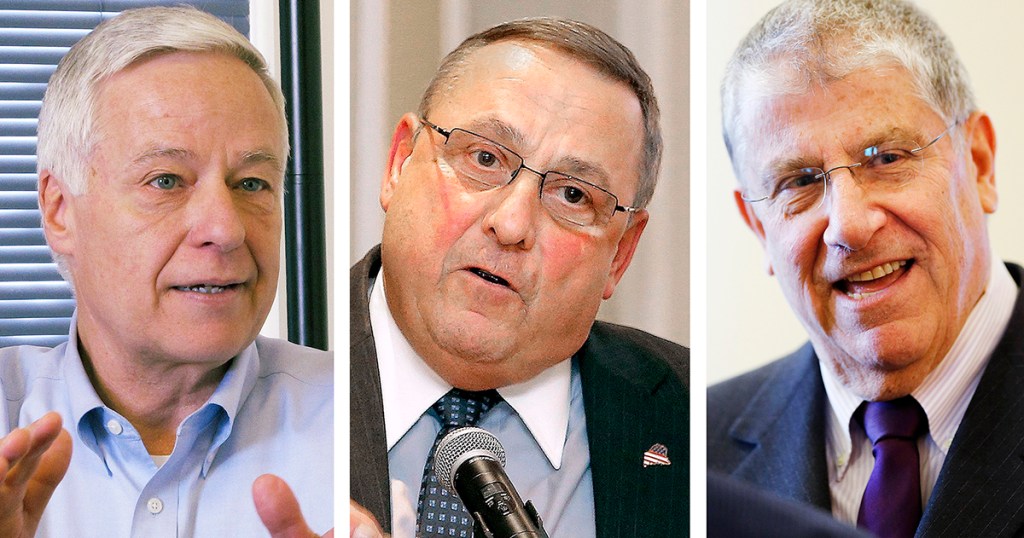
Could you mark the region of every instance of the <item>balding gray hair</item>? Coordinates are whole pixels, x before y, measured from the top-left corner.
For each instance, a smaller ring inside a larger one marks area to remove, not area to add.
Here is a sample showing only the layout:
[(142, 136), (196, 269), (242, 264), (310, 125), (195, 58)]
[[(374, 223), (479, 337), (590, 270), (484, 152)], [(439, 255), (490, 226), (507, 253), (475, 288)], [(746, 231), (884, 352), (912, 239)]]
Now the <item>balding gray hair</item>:
[(638, 207), (646, 207), (653, 195), (656, 186), (663, 148), (659, 109), (650, 77), (641, 67), (630, 50), (600, 29), (581, 22), (559, 18), (540, 17), (520, 19), (495, 26), (469, 37), (443, 59), (421, 100), (419, 111), (422, 117), (427, 117), (437, 95), (448, 90), (457, 82), (467, 66), (472, 53), (490, 44), (505, 41), (531, 42), (562, 52), (594, 69), (614, 81), (626, 84), (633, 92), (640, 104), (644, 125), (643, 152), (638, 172), (639, 182), (632, 205)]

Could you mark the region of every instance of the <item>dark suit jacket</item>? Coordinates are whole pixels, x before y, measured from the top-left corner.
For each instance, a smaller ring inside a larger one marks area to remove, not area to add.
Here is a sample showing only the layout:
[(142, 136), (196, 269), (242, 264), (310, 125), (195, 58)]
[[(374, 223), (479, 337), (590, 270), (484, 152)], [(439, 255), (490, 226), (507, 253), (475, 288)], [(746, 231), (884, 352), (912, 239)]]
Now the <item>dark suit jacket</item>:
[[(588, 339), (578, 353), (583, 389), (594, 489), (597, 536), (604, 537), (688, 536), (689, 430), (687, 373), (689, 353), (686, 348), (633, 329), (596, 322)], [(370, 278), (380, 271), (380, 254), (378, 246), (351, 269), (351, 498), (373, 513), (387, 532), (391, 521), (387, 452), (380, 380), (369, 317), (368, 300)], [(667, 446), (672, 465), (643, 467), (641, 455), (657, 442)]]
[[(831, 509), (825, 451), (826, 397), (814, 350), (807, 344), (791, 355), (759, 369), (708, 389), (708, 469), (723, 472), (788, 498)], [(1008, 328), (993, 353), (956, 434), (917, 532), (918, 536), (1010, 536), (1024, 533), (1024, 299), (1019, 291)], [(1019, 288), (1024, 270), (1016, 265), (1006, 264)]]

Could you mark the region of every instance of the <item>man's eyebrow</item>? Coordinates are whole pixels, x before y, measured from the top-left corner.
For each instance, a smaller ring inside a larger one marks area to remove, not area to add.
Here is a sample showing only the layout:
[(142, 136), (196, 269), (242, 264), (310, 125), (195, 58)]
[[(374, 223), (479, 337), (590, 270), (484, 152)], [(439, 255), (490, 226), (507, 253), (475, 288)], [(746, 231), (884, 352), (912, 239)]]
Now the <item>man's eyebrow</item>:
[(258, 149), (244, 152), (241, 156), (241, 160), (242, 164), (260, 164), (267, 163), (273, 165), (279, 170), (284, 171), (284, 164), (275, 154), (270, 151)]
[(139, 164), (148, 161), (161, 158), (169, 158), (179, 160), (195, 160), (197, 157), (193, 151), (182, 148), (170, 147), (161, 147), (159, 148), (152, 148), (141, 153), (132, 160), (132, 164)]
[(897, 127), (886, 127), (873, 132), (857, 140), (851, 140), (844, 144), (844, 152), (849, 155), (850, 162), (825, 163), (820, 157), (799, 157), (781, 158), (770, 163), (766, 168), (767, 177), (759, 178), (766, 185), (781, 174), (812, 167), (821, 168), (851, 164), (863, 158), (866, 149), (889, 142), (898, 141), (908, 141), (918, 145), (926, 144), (929, 140), (924, 140), (922, 131)]
[[(198, 160), (198, 156), (194, 151), (177, 147), (161, 147), (147, 150), (135, 157), (132, 161), (133, 164), (138, 164), (157, 159), (164, 158), (168, 158), (176, 160)], [(242, 165), (248, 165), (268, 163), (283, 171), (284, 165), (278, 157), (271, 151), (260, 149), (246, 151), (241, 153), (239, 160)]]
[(560, 159), (552, 170), (581, 179), (606, 189), (609, 188), (609, 183), (610, 175), (604, 167), (599, 164), (570, 155)]
[[(497, 118), (486, 118), (469, 123), (466, 129), (475, 133), (491, 138), (518, 153), (523, 152), (523, 147), (527, 145), (526, 136), (517, 128)], [(576, 177), (604, 188), (608, 188), (610, 175), (604, 167), (597, 163), (569, 154), (558, 159), (553, 167), (548, 170), (540, 170), (541, 172), (554, 171)], [(533, 162), (526, 165), (532, 166)], [(524, 156), (527, 160), (529, 156)]]
[(481, 135), (490, 138), (495, 138), (497, 142), (507, 146), (517, 152), (522, 151), (522, 147), (526, 145), (526, 137), (520, 130), (508, 123), (496, 118), (491, 117), (477, 120), (476, 120), (467, 125), (464, 129)]

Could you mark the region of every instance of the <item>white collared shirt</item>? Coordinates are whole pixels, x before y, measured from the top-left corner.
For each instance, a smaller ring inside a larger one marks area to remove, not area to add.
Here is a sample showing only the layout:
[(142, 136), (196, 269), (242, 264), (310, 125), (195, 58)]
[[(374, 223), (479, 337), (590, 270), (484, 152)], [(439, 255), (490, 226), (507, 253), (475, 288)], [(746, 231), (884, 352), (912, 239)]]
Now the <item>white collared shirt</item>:
[[(504, 446), (508, 457), (506, 471), (524, 500), (532, 500), (545, 521), (545, 529), (550, 535), (560, 527), (573, 536), (593, 536), (593, 497), (581, 386), (578, 369), (571, 360), (563, 360), (527, 382), (499, 388), (498, 392), (504, 400), (482, 418), (478, 426), (493, 433)], [(394, 536), (413, 536), (416, 525), (416, 508), (423, 467), (440, 425), (427, 411), (442, 396), (452, 388), (420, 358), (399, 329), (388, 308), (382, 279), (379, 273), (370, 292), (369, 309), (381, 381), (392, 496), (392, 528)]]
[[(926, 506), (954, 437), (989, 359), (1007, 327), (1018, 292), (1015, 282), (998, 257), (993, 255), (989, 281), (986, 290), (968, 317), (961, 331), (947, 355), (912, 394), (928, 416), (929, 434), (918, 441), (922, 500)], [(827, 366), (819, 364), (829, 404), (827, 415), (826, 448), (833, 516), (842, 521), (856, 524), (860, 503), (874, 464), (871, 443), (860, 426), (851, 417), (864, 400), (842, 385)]]

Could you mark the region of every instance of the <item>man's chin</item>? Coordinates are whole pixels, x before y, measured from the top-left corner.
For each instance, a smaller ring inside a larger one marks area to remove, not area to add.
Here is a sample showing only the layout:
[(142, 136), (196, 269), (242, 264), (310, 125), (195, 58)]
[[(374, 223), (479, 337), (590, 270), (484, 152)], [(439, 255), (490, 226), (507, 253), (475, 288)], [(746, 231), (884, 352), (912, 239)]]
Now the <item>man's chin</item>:
[(829, 366), (843, 385), (864, 399), (873, 401), (894, 399), (909, 394), (919, 386), (924, 379), (936, 366), (937, 362), (925, 356), (926, 352), (895, 346), (889, 349), (876, 347), (855, 350), (856, 355), (848, 353), (841, 353), (833, 355)]

